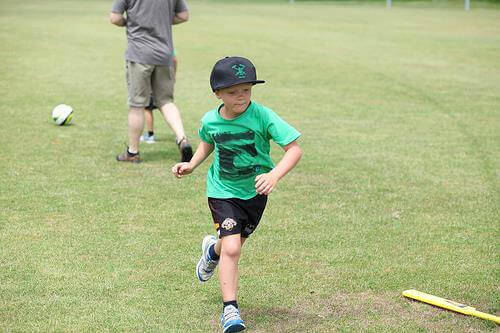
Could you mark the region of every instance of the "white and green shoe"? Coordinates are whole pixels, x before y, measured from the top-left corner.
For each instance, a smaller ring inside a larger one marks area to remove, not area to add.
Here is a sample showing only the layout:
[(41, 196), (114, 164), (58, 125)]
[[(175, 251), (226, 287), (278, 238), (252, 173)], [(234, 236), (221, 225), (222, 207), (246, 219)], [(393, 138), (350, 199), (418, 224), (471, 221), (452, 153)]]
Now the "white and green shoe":
[(209, 249), (212, 245), (216, 244), (217, 240), (215, 236), (209, 235), (204, 237), (202, 244), (202, 255), (196, 267), (196, 274), (200, 282), (205, 282), (209, 280), (212, 276), (218, 263), (218, 260), (212, 260), (209, 255)]
[(242, 331), (246, 329), (244, 322), (241, 317), (239, 311), (234, 305), (229, 305), (224, 308), (224, 312), (221, 316), (221, 324), (223, 328), (224, 333), (234, 332), (238, 332)]

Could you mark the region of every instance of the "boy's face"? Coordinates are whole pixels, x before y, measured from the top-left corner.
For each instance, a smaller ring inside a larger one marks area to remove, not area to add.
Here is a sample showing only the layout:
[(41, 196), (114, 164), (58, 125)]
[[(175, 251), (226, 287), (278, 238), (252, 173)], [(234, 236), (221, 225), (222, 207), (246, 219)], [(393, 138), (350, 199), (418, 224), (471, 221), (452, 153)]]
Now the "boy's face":
[(216, 96), (223, 101), (225, 109), (228, 114), (232, 116), (236, 116), (244, 112), (247, 108), (251, 99), (251, 95), (252, 83), (244, 83), (233, 86), (215, 91)]

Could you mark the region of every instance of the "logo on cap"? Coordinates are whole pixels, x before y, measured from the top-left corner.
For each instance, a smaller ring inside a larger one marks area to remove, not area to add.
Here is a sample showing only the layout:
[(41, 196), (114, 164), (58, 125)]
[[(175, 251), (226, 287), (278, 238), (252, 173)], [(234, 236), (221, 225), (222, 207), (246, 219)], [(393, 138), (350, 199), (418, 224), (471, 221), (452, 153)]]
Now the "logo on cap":
[(237, 64), (239, 65), (234, 65), (230, 68), (234, 69), (234, 72), (235, 76), (241, 79), (245, 78), (247, 74), (246, 73), (244, 70), (245, 69), (245, 65), (241, 64)]

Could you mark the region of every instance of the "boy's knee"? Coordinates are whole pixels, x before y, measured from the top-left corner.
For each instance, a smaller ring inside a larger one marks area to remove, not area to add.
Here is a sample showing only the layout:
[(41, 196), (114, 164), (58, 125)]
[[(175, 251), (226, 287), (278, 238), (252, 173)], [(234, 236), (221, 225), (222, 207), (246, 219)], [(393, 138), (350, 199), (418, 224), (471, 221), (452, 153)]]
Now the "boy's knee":
[(235, 237), (230, 237), (232, 238), (225, 239), (222, 244), (222, 252), (221, 250), (223, 256), (225, 255), (231, 257), (239, 257), (241, 253), (241, 241), (239, 238)]

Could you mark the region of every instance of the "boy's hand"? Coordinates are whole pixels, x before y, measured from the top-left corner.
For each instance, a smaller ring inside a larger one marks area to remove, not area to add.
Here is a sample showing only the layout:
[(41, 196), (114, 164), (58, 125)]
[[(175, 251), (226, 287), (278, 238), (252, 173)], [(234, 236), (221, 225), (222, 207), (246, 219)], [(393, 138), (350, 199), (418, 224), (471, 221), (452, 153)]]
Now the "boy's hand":
[(178, 178), (180, 178), (185, 175), (192, 173), (193, 169), (189, 162), (181, 162), (183, 163), (178, 163), (173, 166), (172, 169), (172, 173)]
[(255, 186), (257, 194), (266, 195), (270, 194), (273, 190), (278, 181), (278, 179), (274, 174), (270, 173), (259, 174), (255, 179)]

